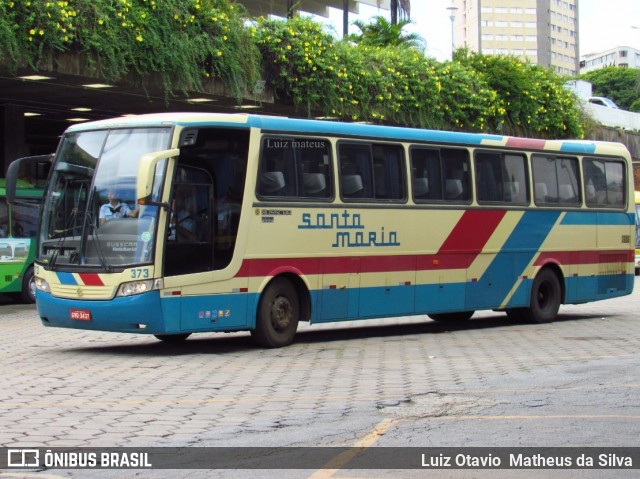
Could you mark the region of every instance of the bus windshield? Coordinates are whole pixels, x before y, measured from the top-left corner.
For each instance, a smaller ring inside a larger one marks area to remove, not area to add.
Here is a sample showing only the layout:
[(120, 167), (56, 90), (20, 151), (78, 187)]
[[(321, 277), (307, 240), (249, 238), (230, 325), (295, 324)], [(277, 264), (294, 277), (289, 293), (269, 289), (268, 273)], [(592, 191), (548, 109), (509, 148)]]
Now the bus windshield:
[[(139, 161), (144, 154), (165, 149), (170, 145), (171, 128), (125, 128), (69, 133), (63, 137), (51, 175), (44, 205), (38, 254), (38, 260), (54, 268), (61, 265), (97, 267), (107, 271), (135, 264), (145, 264), (151, 262), (157, 223), (157, 206), (140, 207), (136, 206), (136, 180)], [(152, 201), (158, 201), (162, 182), (155, 180)], [(163, 176), (166, 162), (161, 160), (156, 167), (156, 178)]]

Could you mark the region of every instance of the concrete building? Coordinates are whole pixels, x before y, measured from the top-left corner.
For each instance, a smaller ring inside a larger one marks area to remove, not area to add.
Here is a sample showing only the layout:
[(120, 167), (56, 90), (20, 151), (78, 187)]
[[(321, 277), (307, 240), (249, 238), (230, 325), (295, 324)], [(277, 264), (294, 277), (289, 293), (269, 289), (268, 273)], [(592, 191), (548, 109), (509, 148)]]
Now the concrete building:
[(466, 47), (471, 50), (488, 54), (512, 54), (530, 62), (552, 68), (560, 74), (575, 75), (579, 74), (578, 15), (578, 0), (453, 0), (452, 6), (456, 8), (453, 26), (454, 30), (453, 42), (456, 48)]
[(580, 65), (580, 73), (584, 73), (601, 68), (609, 66), (615, 66), (633, 68), (640, 68), (640, 50), (627, 46), (620, 46), (600, 52), (594, 53), (589, 53), (581, 56)]

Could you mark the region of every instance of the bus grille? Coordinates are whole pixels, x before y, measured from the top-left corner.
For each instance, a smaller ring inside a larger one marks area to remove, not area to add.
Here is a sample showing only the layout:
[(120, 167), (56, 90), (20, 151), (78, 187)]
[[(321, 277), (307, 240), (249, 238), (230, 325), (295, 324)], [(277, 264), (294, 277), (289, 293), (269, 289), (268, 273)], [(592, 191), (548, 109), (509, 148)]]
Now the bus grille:
[(89, 286), (67, 285), (56, 285), (51, 287), (53, 296), (56, 297), (73, 299), (94, 300), (107, 300), (113, 298), (115, 292), (113, 286)]

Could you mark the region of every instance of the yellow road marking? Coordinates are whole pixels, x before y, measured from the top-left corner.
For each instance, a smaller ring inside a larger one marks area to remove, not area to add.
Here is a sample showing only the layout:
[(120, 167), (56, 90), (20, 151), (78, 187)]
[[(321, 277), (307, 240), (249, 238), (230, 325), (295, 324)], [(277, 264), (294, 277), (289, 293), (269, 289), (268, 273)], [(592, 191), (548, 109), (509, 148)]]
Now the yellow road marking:
[(363, 453), (362, 448), (372, 447), (378, 439), (397, 421), (397, 419), (385, 418), (375, 426), (371, 433), (370, 433), (359, 441), (350, 449), (338, 455), (325, 464), (322, 468), (311, 475), (308, 479), (329, 479), (346, 464), (355, 457)]

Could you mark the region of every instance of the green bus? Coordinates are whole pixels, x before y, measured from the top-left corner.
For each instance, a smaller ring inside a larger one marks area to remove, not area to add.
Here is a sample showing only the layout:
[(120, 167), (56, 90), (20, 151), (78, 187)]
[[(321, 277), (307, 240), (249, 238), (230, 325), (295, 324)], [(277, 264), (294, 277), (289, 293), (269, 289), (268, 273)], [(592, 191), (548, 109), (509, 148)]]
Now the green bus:
[[(35, 303), (35, 291), (33, 267), (35, 252), (35, 245), (41, 205), (45, 186), (42, 182), (30, 175), (25, 175), (25, 179), (20, 179), (16, 182), (15, 200), (12, 204), (7, 201), (7, 187), (5, 178), (0, 178), (0, 293), (9, 293), (26, 303)], [(50, 161), (51, 155), (35, 156), (43, 163), (47, 165)]]

